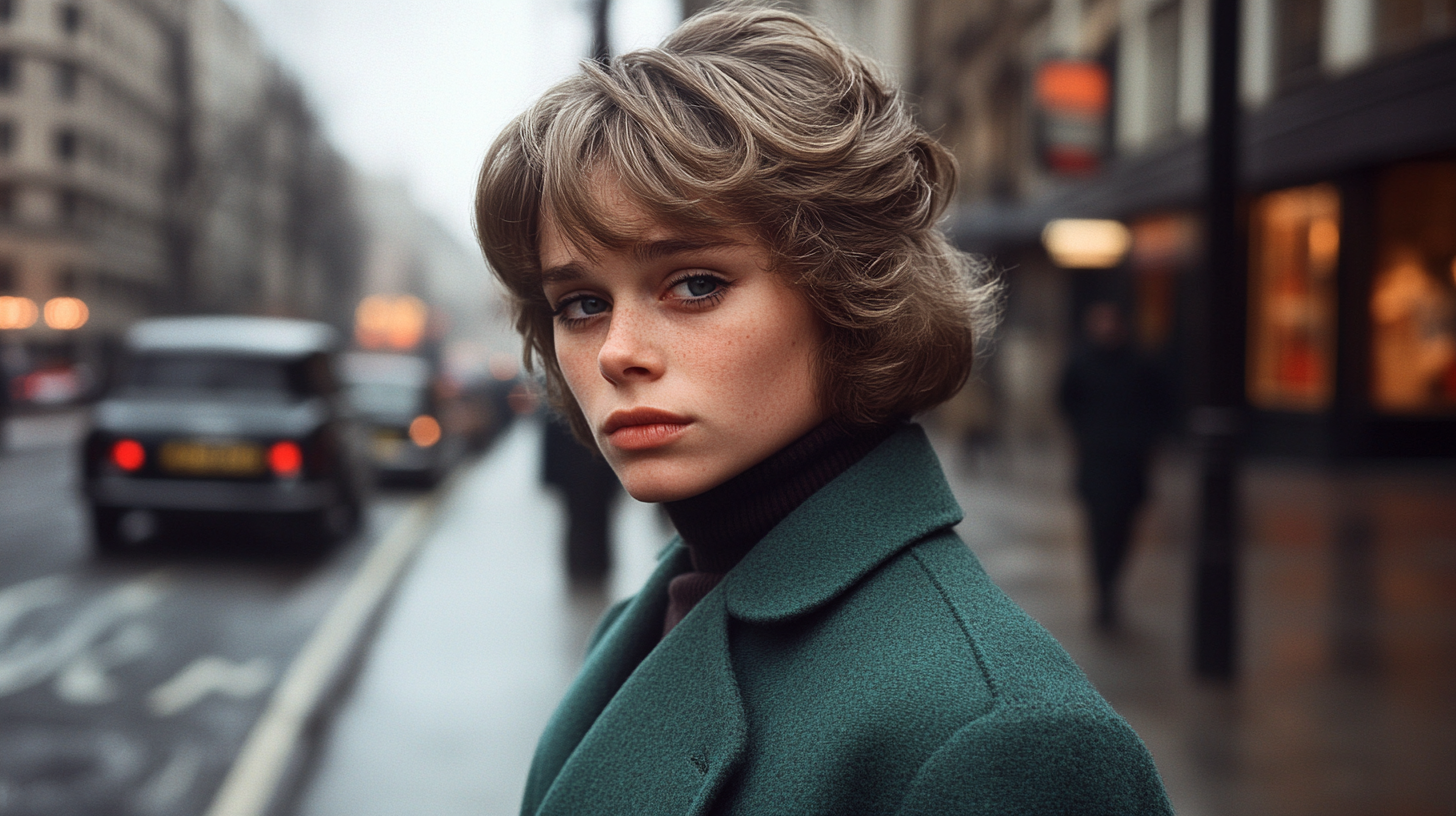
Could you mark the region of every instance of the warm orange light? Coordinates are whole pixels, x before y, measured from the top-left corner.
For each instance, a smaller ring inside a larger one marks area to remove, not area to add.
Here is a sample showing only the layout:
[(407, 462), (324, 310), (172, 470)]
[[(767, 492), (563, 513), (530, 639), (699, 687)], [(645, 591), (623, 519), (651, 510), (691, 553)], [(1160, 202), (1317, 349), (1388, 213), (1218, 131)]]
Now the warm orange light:
[(1042, 233), (1043, 244), (1054, 262), (1065, 268), (1112, 268), (1121, 263), (1131, 246), (1131, 234), (1125, 225), (1115, 220), (1095, 219), (1058, 219), (1048, 223)]
[(0, 296), (0, 329), (24, 329), (34, 325), (38, 317), (38, 309), (34, 301), (26, 297), (14, 296)]
[(428, 415), (419, 415), (411, 423), (408, 430), (409, 437), (418, 447), (429, 447), (439, 442), (442, 434), (440, 425), (436, 419)]
[(86, 323), (89, 317), (89, 309), (83, 301), (74, 297), (56, 297), (47, 301), (44, 307), (44, 317), (46, 325), (54, 329), (63, 330), (71, 330), (78, 329)]
[(121, 439), (114, 444), (111, 453), (111, 460), (121, 469), (128, 472), (135, 472), (143, 466), (146, 460), (145, 448), (137, 441), (130, 439)]
[(1098, 116), (1106, 112), (1109, 99), (1109, 84), (1106, 70), (1098, 63), (1062, 60), (1045, 63), (1036, 76), (1036, 95), (1044, 108), (1052, 111)]
[(268, 453), (268, 465), (275, 475), (282, 477), (296, 477), (301, 470), (303, 462), (302, 451), (296, 443), (291, 441), (280, 441), (271, 446)]
[(355, 329), (357, 341), (362, 348), (371, 349), (387, 348), (404, 351), (416, 348), (423, 338), (428, 320), (428, 308), (420, 299), (410, 295), (387, 295), (377, 294), (365, 297), (356, 308)]

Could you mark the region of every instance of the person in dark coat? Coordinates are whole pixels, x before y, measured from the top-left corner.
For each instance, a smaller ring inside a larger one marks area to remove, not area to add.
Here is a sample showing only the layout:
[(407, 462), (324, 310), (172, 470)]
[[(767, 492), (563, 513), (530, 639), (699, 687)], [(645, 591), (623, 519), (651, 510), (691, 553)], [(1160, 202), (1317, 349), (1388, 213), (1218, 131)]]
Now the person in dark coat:
[(610, 506), (620, 488), (616, 476), (606, 461), (575, 438), (563, 420), (553, 417), (546, 419), (543, 435), (543, 481), (561, 492), (567, 511), (567, 527), (563, 550), (566, 575), (573, 581), (600, 582), (609, 574), (612, 564), (612, 550), (610, 538)]
[(1160, 369), (1131, 346), (1120, 308), (1113, 302), (1097, 302), (1087, 309), (1083, 322), (1086, 342), (1070, 360), (1060, 380), (1059, 402), (1076, 442), (1076, 489), (1084, 505), (1097, 598), (1096, 621), (1103, 627), (1114, 626), (1118, 617), (1118, 581), (1127, 558), (1137, 513), (1145, 498), (1151, 454), (1170, 413), (1170, 395)]
[(997, 295), (980, 265), (956, 250), (936, 227), (954, 193), (954, 162), (919, 125), (876, 67), (797, 14), (746, 5), (698, 14), (657, 47), (592, 64), (550, 90), (499, 136), (485, 158), (477, 189), (476, 225), (489, 265), (514, 298), (516, 320), (555, 405), (581, 439), (593, 441), (634, 499), (662, 503), (678, 531), (640, 593), (608, 610), (591, 641), (584, 666), (542, 734), (526, 783), (522, 814), (996, 814), (1170, 814), (1170, 805), (1147, 749), (1053, 639), (993, 584), (953, 527), (963, 518), (925, 433), (908, 418), (946, 401), (964, 385)]

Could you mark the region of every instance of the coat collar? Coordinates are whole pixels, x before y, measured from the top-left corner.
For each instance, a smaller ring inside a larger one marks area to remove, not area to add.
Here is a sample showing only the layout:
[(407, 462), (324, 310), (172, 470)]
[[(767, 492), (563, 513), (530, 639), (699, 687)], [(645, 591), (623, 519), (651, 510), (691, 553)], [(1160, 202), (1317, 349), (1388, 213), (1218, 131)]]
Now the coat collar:
[(823, 606), (906, 546), (935, 531), (958, 523), (963, 517), (922, 427), (906, 424), (864, 458), (812, 496), (778, 525), (723, 579), (727, 612), (742, 620), (759, 623), (780, 622)]
[(776, 622), (822, 607), (903, 548), (962, 517), (922, 429), (907, 425), (808, 500), (765, 537), (659, 644), (668, 581), (687, 567), (686, 550), (675, 541), (644, 588), (603, 634), (539, 744), (528, 782), (523, 812), (547, 816), (592, 812), (706, 813), (742, 759), (747, 743), (747, 719), (729, 652), (729, 615), (750, 622)]

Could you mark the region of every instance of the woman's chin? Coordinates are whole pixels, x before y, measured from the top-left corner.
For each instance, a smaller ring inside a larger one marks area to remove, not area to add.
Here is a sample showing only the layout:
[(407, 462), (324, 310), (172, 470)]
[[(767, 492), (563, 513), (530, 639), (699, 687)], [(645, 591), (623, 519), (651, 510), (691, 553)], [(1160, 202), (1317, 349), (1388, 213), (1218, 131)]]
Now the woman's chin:
[(710, 475), (697, 468), (684, 467), (682, 462), (640, 461), (613, 463), (617, 475), (627, 493), (638, 501), (649, 503), (671, 502), (692, 497), (716, 485)]

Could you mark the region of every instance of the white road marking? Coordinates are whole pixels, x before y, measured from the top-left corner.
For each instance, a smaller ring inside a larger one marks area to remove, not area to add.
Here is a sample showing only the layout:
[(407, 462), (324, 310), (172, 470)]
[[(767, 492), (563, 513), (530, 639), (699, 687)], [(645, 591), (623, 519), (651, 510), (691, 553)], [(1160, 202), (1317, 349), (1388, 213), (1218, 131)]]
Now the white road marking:
[(136, 798), (137, 810), (143, 813), (165, 813), (171, 811), (174, 805), (181, 800), (194, 785), (199, 771), (202, 766), (202, 756), (195, 746), (184, 744), (175, 749), (169, 762), (148, 781), (138, 792)]
[[(438, 498), (417, 500), (377, 544), (298, 655), (275, 690), (265, 712), (254, 727), (205, 816), (262, 816), (267, 810), (284, 775), (307, 722), (361, 638), (368, 623), (425, 539)], [(449, 481), (435, 495), (448, 495)]]
[(35, 579), (0, 590), (0, 646), (4, 645), (10, 631), (19, 620), (29, 613), (46, 606), (58, 604), (65, 599), (70, 588), (70, 582), (60, 575), (52, 575)]
[(172, 716), (196, 704), (210, 694), (215, 693), (239, 699), (248, 698), (264, 690), (273, 679), (274, 673), (269, 662), (263, 658), (256, 658), (245, 663), (238, 663), (216, 656), (199, 657), (171, 679), (152, 691), (148, 698), (148, 705), (153, 714), (162, 717)]
[(62, 668), (56, 678), (55, 691), (60, 699), (78, 705), (93, 705), (108, 702), (116, 698), (118, 691), (116, 684), (106, 674), (107, 669), (142, 656), (154, 646), (156, 637), (152, 629), (142, 624), (133, 622), (117, 630), (112, 638), (78, 655), (66, 666)]
[[(155, 606), (164, 595), (164, 574), (157, 572), (143, 578), (129, 582), (91, 601), (48, 641), (28, 636), (9, 644), (0, 653), (0, 697), (31, 687), (62, 671), (94, 647), (97, 642), (120, 623)], [(39, 583), (48, 579), (39, 579), (5, 591), (10, 594), (0, 600), (13, 600), (8, 608), (0, 609), (0, 634), (4, 634), (27, 612), (45, 605), (53, 605), (65, 599), (65, 594), (38, 598), (37, 586), (50, 592), (64, 585)], [(84, 676), (88, 669), (83, 664), (78, 672)], [(87, 680), (81, 679), (77, 688), (84, 688)], [(144, 649), (126, 657), (139, 657)]]

